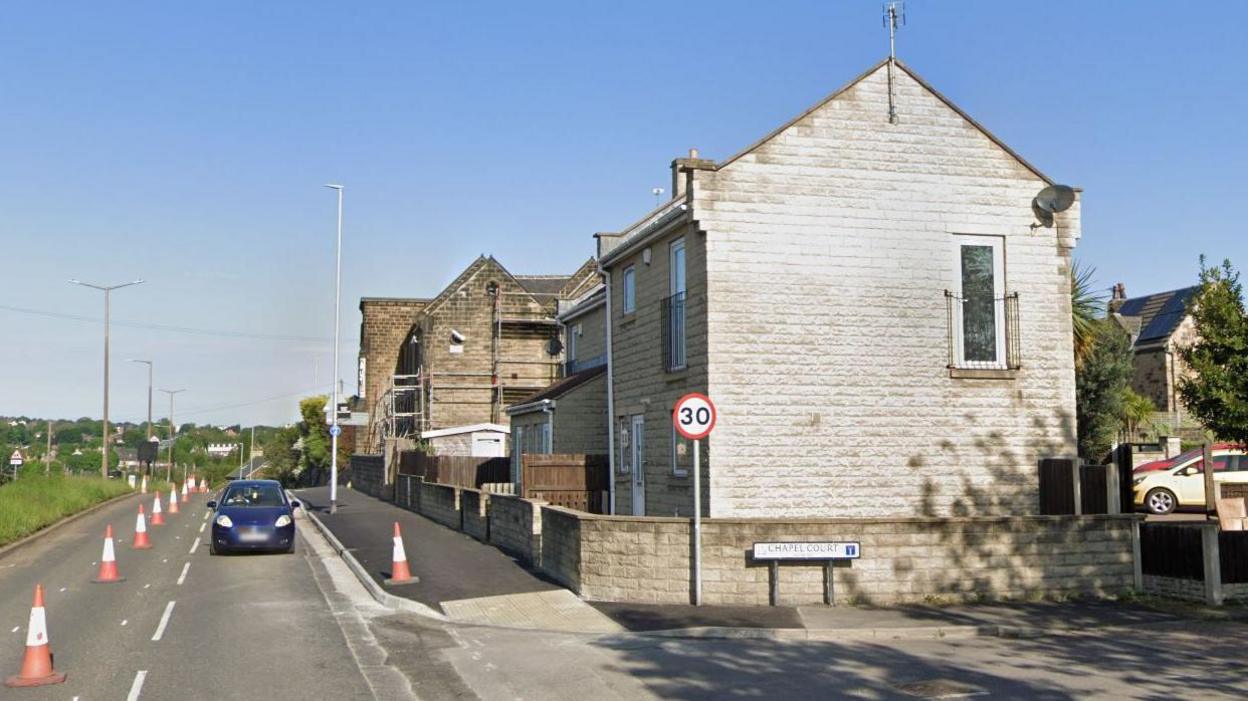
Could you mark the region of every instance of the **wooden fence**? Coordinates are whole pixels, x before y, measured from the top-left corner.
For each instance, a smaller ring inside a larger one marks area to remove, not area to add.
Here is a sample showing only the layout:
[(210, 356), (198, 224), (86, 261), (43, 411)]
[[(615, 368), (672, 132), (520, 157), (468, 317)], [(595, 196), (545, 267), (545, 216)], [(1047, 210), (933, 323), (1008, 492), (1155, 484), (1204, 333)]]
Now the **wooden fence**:
[(1045, 515), (1076, 515), (1076, 497), (1080, 508), (1077, 513), (1086, 515), (1111, 513), (1110, 505), (1111, 499), (1110, 490), (1116, 475), (1118, 488), (1112, 498), (1119, 505), (1117, 513), (1130, 513), (1132, 509), (1131, 480), (1129, 469), (1123, 476), (1123, 466), (1118, 464), (1102, 465), (1080, 465), (1078, 490), (1074, 482), (1074, 461), (1070, 459), (1043, 459), (1039, 465), (1039, 484), (1040, 514)]
[(1148, 575), (1203, 581), (1204, 572), (1201, 528), (1197, 525), (1174, 523), (1147, 523), (1141, 525), (1140, 534), (1142, 572)]
[(521, 497), (545, 501), (553, 505), (591, 513), (604, 514), (608, 512), (609, 469), (606, 455), (562, 454), (524, 454), (521, 478)]
[(509, 458), (502, 457), (489, 458), (466, 456), (434, 456), (418, 451), (402, 451), (400, 455), (398, 474), (421, 477), (425, 481), (476, 489), (480, 488), (482, 484), (511, 481)]
[(1222, 580), (1223, 584), (1241, 584), (1248, 583), (1248, 531), (1221, 531), (1219, 535), (1219, 548)]

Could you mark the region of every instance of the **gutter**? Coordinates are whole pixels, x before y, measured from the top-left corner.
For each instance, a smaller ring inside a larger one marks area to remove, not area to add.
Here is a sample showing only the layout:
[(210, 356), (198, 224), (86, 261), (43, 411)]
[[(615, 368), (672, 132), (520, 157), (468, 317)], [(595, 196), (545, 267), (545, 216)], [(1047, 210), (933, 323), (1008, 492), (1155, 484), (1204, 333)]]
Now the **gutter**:
[(518, 405), (514, 405), (506, 408), (505, 411), (509, 416), (514, 416), (529, 413), (536, 411), (544, 411), (548, 413), (556, 407), (556, 401), (551, 399), (542, 399), (534, 402)]
[(599, 259), (599, 266), (600, 270), (642, 245), (657, 238), (666, 233), (667, 226), (687, 217), (689, 209), (689, 204), (682, 203), (650, 224)]
[(608, 515), (616, 515), (616, 467), (615, 463), (616, 455), (614, 430), (615, 420), (613, 381), (613, 323), (611, 301), (612, 295), (610, 275), (603, 268), (601, 260), (599, 260), (597, 271), (604, 281), (605, 288), (606, 322), (605, 336), (606, 354), (606, 374), (608, 414), (608, 467), (609, 471), (608, 480)]

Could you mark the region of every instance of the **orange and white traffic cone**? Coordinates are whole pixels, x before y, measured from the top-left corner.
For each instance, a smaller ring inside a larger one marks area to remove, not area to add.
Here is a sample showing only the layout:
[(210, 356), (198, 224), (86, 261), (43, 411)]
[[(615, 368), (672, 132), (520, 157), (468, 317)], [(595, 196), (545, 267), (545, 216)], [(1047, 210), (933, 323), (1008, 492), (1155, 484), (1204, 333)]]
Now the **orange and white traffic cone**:
[(178, 499), (176, 488), (172, 488), (170, 492), (168, 514), (175, 514), (179, 512)]
[(36, 585), (33, 603), (28, 624), (26, 648), (21, 670), (17, 675), (9, 677), (4, 681), (7, 687), (29, 687), (63, 683), (66, 678), (65, 674), (57, 673), (53, 667), (53, 656), (50, 650), (44, 604), (43, 585)]
[(181, 489), (181, 502), (184, 504), (189, 502), (189, 496), (187, 482), (184, 482)]
[(154, 498), (151, 525), (156, 526), (164, 525), (165, 522), (163, 516), (161, 505), (161, 497), (159, 491), (157, 491)]
[(384, 582), (387, 584), (403, 584), (415, 581), (410, 571), (401, 534), (399, 523), (395, 521), (393, 533), (393, 549), (391, 577)]
[(149, 539), (146, 526), (146, 519), (142, 505), (140, 503), (136, 520), (134, 540), (132, 545), (133, 549), (150, 549), (152, 546)]
[(208, 484), (206, 478), (200, 478), (200, 492), (206, 494), (209, 492)]
[(148, 490), (148, 479), (146, 475), (143, 475), (141, 483), (141, 494), (146, 494)]
[(116, 562), (114, 542), (111, 524), (106, 527), (102, 558), (99, 565), (97, 577), (91, 581), (98, 583), (112, 583), (124, 581), (124, 577), (120, 577)]

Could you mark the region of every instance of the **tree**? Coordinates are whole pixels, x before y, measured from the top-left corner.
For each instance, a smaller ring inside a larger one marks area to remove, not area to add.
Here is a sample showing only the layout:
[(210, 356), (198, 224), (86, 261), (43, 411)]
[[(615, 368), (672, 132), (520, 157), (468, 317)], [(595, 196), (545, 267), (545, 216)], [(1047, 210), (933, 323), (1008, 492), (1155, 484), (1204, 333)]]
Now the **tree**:
[(300, 437), (299, 426), (289, 426), (278, 430), (261, 443), (270, 474), (287, 485), (292, 485), (299, 472), (300, 457), (294, 446)]
[(1076, 370), (1077, 416), (1079, 454), (1088, 459), (1098, 461), (1111, 449), (1126, 416), (1124, 398), (1133, 373), (1133, 357), (1129, 336), (1110, 319), (1094, 320), (1092, 328), (1093, 336), (1088, 356)]
[(1194, 343), (1179, 350), (1180, 356), (1194, 375), (1180, 379), (1179, 392), (1188, 410), (1219, 438), (1248, 445), (1248, 325), (1239, 275), (1228, 259), (1219, 267), (1207, 267), (1203, 255), (1201, 259), (1200, 289), (1189, 303), (1188, 311), (1193, 318), (1198, 339)]
[(1128, 440), (1132, 440), (1138, 433), (1142, 424), (1150, 418), (1157, 410), (1153, 401), (1148, 397), (1139, 394), (1129, 387), (1123, 392), (1124, 419), (1129, 436)]
[(303, 471), (309, 471), (315, 483), (319, 483), (321, 476), (330, 469), (330, 438), (325, 419), (324, 410), (328, 400), (323, 394), (301, 400), (299, 406), (302, 419), (299, 429), (303, 442), (303, 448), (301, 456), (301, 467)]
[(1095, 269), (1083, 266), (1076, 260), (1070, 271), (1071, 289), (1072, 326), (1074, 339), (1074, 353), (1076, 368), (1082, 366), (1093, 353), (1093, 348), (1098, 338), (1098, 322), (1102, 318), (1103, 301), (1102, 296), (1095, 293), (1092, 286)]

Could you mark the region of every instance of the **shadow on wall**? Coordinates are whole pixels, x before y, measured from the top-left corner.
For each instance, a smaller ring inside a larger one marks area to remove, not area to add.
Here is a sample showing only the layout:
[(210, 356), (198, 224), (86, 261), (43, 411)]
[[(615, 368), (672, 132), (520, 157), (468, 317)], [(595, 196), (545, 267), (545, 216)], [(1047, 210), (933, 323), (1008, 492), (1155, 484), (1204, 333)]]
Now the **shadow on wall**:
[[(612, 658), (609, 670), (637, 679), (658, 697), (674, 699), (761, 698), (808, 699), (846, 698), (889, 699), (939, 696), (905, 693), (904, 686), (932, 680), (950, 680), (966, 686), (960, 693), (998, 699), (1066, 700), (1091, 696), (1116, 696), (1129, 688), (1132, 698), (1166, 701), (1176, 698), (1244, 698), (1243, 675), (1226, 673), (1241, 666), (1245, 634), (1205, 636), (1197, 633), (1177, 634), (1177, 628), (1168, 633), (1154, 630), (1154, 640), (1140, 644), (1125, 644), (1120, 635), (1058, 636), (1016, 640), (950, 641), (896, 645), (865, 643), (806, 643), (736, 640), (695, 642), (683, 641), (638, 645), (635, 641), (603, 640), (592, 643)], [(1107, 688), (1112, 680), (1121, 686), (1115, 692)], [(955, 658), (950, 647), (958, 648)]]
[[(1026, 455), (1053, 456), (1065, 454), (1075, 439), (1074, 417), (1060, 411), (1054, 413), (1065, 441), (1035, 439), (1022, 450), (1010, 446), (1000, 432), (992, 431), (974, 438), (974, 454), (961, 454), (951, 441), (942, 441), (940, 447), (957, 461), (987, 465), (991, 480), (979, 485), (962, 475), (956, 494), (945, 495), (951, 484), (924, 478), (920, 503), (915, 507), (916, 516), (934, 519), (924, 528), (936, 538), (935, 552), (907, 554), (904, 549), (892, 559), (892, 571), (899, 581), (910, 581), (930, 599), (985, 600), (1002, 597), (1001, 592), (1032, 599), (1070, 590), (1072, 582), (1079, 582), (1084, 594), (1117, 594), (1130, 586), (1131, 561), (1119, 560), (1119, 576), (1100, 579), (1095, 573), (1110, 559), (1130, 555), (1129, 530), (1119, 521), (1116, 536), (1122, 546), (1106, 553), (1097, 545), (1086, 547), (1086, 521), (1058, 518), (1039, 521), (990, 518), (1036, 515), (1039, 503), (1037, 466), (1030, 463)], [(837, 588), (857, 603), (874, 604), (872, 596), (853, 568), (837, 568)], [(1041, 552), (1049, 556), (1069, 553), (1072, 559), (1064, 565), (1049, 564), (1038, 574), (1033, 557)], [(990, 516), (984, 520), (965, 522), (947, 520), (943, 516), (963, 517)], [(919, 469), (925, 461), (920, 453), (910, 457), (910, 467)], [(940, 567), (917, 561), (920, 556), (940, 560)], [(1044, 429), (1044, 422), (1040, 417), (1032, 418), (1033, 428)]]

